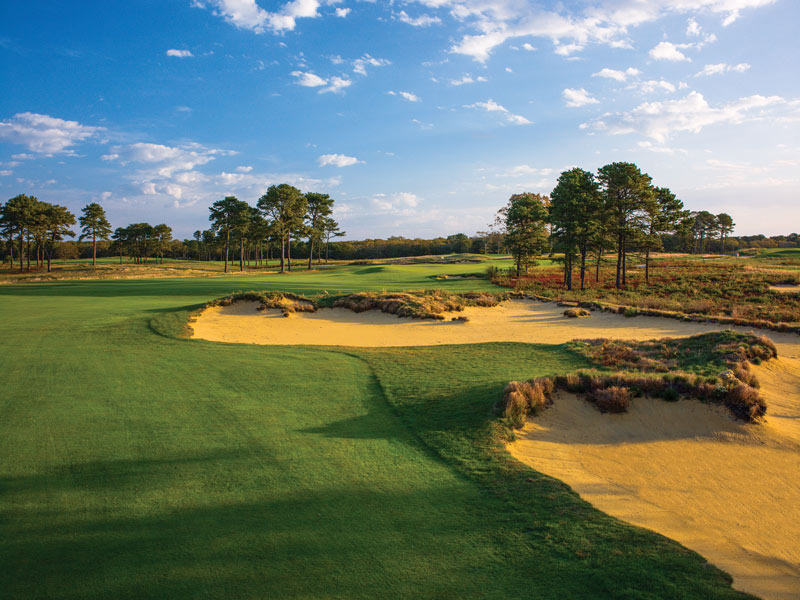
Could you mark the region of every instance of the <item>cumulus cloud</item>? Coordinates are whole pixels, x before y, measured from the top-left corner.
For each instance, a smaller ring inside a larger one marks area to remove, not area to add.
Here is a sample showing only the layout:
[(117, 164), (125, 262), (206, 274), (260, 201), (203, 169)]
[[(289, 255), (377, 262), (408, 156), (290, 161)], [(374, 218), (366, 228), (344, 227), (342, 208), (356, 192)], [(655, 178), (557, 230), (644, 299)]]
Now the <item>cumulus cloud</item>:
[(644, 102), (630, 111), (603, 115), (592, 123), (583, 125), (599, 131), (604, 131), (614, 135), (636, 133), (662, 143), (675, 133), (682, 132), (697, 133), (707, 126), (724, 123), (735, 124), (758, 119), (769, 118), (780, 119), (782, 115), (769, 113), (771, 107), (784, 106), (791, 109), (793, 104), (776, 95), (768, 97), (757, 95), (742, 98), (733, 102), (715, 107), (708, 104), (703, 95), (697, 92), (690, 92), (686, 97), (662, 102)]
[(188, 50), (174, 49), (169, 49), (166, 51), (166, 55), (172, 57), (184, 58), (189, 57), (193, 57), (192, 52)]
[(417, 4), (433, 9), (445, 9), (468, 31), (450, 47), (451, 52), (469, 56), (478, 61), (485, 62), (496, 48), (511, 39), (529, 37), (550, 39), (557, 53), (568, 56), (594, 43), (615, 48), (630, 48), (629, 29), (675, 14), (716, 14), (726, 17), (722, 25), (727, 25), (737, 18), (742, 10), (771, 4), (776, 0), (650, 0), (646, 2), (634, 0), (600, 0), (584, 3), (557, 3), (551, 8), (543, 8), (542, 3), (524, 2), (517, 0), (416, 0)]
[(325, 93), (329, 92), (338, 93), (352, 84), (352, 81), (346, 78), (335, 76), (328, 78), (324, 78), (317, 75), (312, 72), (294, 71), (290, 74), (297, 79), (296, 84), (305, 87), (320, 88), (318, 93)]
[(465, 108), (482, 109), (488, 112), (499, 112), (503, 114), (507, 122), (514, 125), (527, 125), (532, 123), (528, 119), (523, 116), (511, 113), (508, 109), (489, 98), (486, 102), (477, 102), (473, 104), (464, 106)]
[(179, 146), (170, 146), (159, 144), (141, 142), (128, 145), (111, 147), (111, 153), (103, 156), (102, 160), (117, 161), (124, 166), (130, 163), (138, 163), (146, 165), (150, 171), (159, 177), (168, 178), (180, 171), (190, 171), (199, 166), (204, 165), (214, 160), (218, 156), (223, 156), (235, 154), (230, 151), (206, 147), (196, 143), (190, 143)]
[(466, 74), (459, 79), (452, 79), (448, 82), (453, 86), (457, 86), (479, 82), (486, 82), (489, 80), (483, 76), (478, 76), (474, 78), (469, 74)]
[(194, 0), (193, 5), (200, 8), (210, 8), (216, 16), (220, 16), (233, 25), (242, 29), (250, 30), (256, 33), (262, 33), (268, 29), (276, 33), (295, 30), (297, 18), (315, 18), (319, 16), (318, 10), (322, 4), (334, 4), (339, 0), (293, 0), (285, 4), (282, 8), (275, 12), (270, 12), (263, 9), (253, 0)]
[(720, 63), (716, 64), (706, 64), (703, 69), (694, 75), (694, 77), (709, 76), (723, 74), (727, 72), (733, 72), (742, 73), (750, 69), (752, 67), (747, 63), (741, 63), (734, 65), (730, 65), (726, 63)]
[(405, 192), (399, 192), (387, 195), (383, 193), (375, 194), (370, 200), (371, 204), (380, 211), (392, 212), (394, 214), (409, 214), (419, 205), (420, 199), (416, 194)]
[(378, 67), (390, 65), (392, 63), (387, 59), (371, 57), (369, 54), (365, 54), (360, 58), (353, 60), (353, 71), (358, 74), (363, 75), (367, 75), (366, 67), (369, 66)]
[(417, 17), (410, 17), (404, 10), (394, 15), (397, 20), (415, 27), (427, 27), (432, 25), (441, 23), (441, 18), (434, 16), (430, 16), (426, 14), (422, 14)]
[(637, 82), (628, 87), (631, 89), (635, 89), (644, 94), (652, 93), (658, 91), (665, 91), (671, 93), (676, 91), (675, 85), (662, 79), (663, 80), (650, 80)]
[(356, 157), (339, 154), (325, 154), (318, 157), (318, 165), (323, 166), (332, 165), (340, 168), (361, 163)]
[(617, 81), (624, 82), (630, 77), (638, 76), (641, 73), (638, 69), (630, 67), (623, 71), (606, 68), (601, 69), (600, 71), (592, 74), (592, 77), (599, 77), (613, 79)]
[(676, 45), (666, 41), (662, 41), (649, 51), (649, 55), (656, 60), (663, 60), (676, 62), (679, 61), (690, 61), (692, 60), (679, 50), (687, 45)]
[(83, 125), (76, 121), (71, 121), (36, 113), (26, 112), (17, 114), (5, 121), (0, 121), (0, 139), (11, 143), (25, 146), (29, 151), (44, 155), (63, 154), (73, 154), (71, 147), (96, 135), (104, 128)]
[(386, 93), (389, 95), (395, 96), (399, 96), (406, 100), (410, 102), (420, 102), (421, 98), (415, 94), (410, 92), (402, 91), (398, 91), (396, 92), (391, 90)]
[(575, 89), (567, 88), (563, 90), (562, 95), (568, 107), (580, 107), (600, 103), (597, 99), (593, 97), (583, 88)]
[(348, 8), (336, 8), (335, 11), (335, 15), (340, 18), (344, 18), (348, 16), (352, 9)]

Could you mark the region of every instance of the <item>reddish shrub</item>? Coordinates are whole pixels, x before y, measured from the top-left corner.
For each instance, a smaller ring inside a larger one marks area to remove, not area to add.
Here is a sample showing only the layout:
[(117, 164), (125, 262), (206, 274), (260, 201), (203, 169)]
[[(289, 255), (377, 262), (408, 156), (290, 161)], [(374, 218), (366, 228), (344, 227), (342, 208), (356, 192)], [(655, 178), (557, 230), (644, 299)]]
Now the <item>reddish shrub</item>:
[(627, 411), (630, 403), (630, 394), (627, 388), (616, 386), (606, 388), (593, 390), (586, 397), (595, 404), (601, 412), (621, 413)]

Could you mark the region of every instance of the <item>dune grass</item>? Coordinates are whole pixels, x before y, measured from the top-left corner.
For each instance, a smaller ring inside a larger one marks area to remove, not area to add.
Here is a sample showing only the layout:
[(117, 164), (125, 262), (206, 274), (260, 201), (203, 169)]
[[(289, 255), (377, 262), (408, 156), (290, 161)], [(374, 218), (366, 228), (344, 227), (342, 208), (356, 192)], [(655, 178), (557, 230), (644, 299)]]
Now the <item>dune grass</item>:
[(514, 344), (350, 352), (323, 348), (277, 348), (222, 344), (178, 338), (190, 312), (211, 299), (246, 289), (271, 289), (303, 294), (435, 288), (499, 290), (485, 281), (436, 281), (431, 274), (469, 272), (471, 265), (382, 265), (280, 275), (119, 281), (77, 281), (0, 285), (0, 374), (0, 591), (7, 598), (479, 598), (740, 598), (722, 574), (693, 553), (657, 535), (624, 525), (589, 507), (564, 486), (515, 462), (500, 448), (494, 409), (507, 380), (579, 368), (581, 360), (564, 348)]

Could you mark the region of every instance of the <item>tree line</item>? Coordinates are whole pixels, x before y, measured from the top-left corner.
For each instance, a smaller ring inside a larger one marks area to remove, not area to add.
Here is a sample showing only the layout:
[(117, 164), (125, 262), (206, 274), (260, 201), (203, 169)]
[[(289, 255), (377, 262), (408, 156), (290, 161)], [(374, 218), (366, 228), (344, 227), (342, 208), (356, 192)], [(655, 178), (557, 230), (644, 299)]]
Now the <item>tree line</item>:
[(232, 196), (213, 203), (209, 210), (210, 229), (195, 231), (191, 239), (174, 240), (170, 226), (136, 223), (112, 230), (102, 206), (91, 202), (81, 210), (79, 244), (65, 240), (76, 236), (71, 228), (79, 221), (64, 207), (21, 194), (0, 205), (0, 249), (11, 265), (30, 269), (31, 263), (50, 269), (50, 258), (91, 258), (115, 256), (138, 264), (163, 258), (224, 261), (226, 271), (233, 260), (244, 266), (262, 266), (277, 257), (282, 270), (291, 270), (293, 260), (316, 261), (407, 257), (454, 253), (515, 253), (516, 267), (521, 271), (540, 253), (564, 252), (565, 284), (571, 287), (573, 267), (578, 267), (581, 284), (585, 284), (587, 264), (594, 264), (597, 273), (605, 256), (613, 252), (617, 259), (620, 286), (626, 280), (628, 252), (644, 252), (648, 278), (651, 251), (707, 253), (735, 251), (741, 248), (799, 247), (800, 235), (732, 237), (734, 222), (727, 213), (688, 212), (670, 190), (653, 186), (650, 177), (631, 163), (612, 163), (594, 174), (578, 168), (563, 172), (550, 195), (514, 194), (490, 228), (470, 237), (463, 233), (429, 239), (394, 236), (384, 239), (335, 241), (344, 234), (332, 216), (334, 201), (327, 193), (303, 192), (288, 184), (270, 186), (254, 207)]
[(667, 188), (653, 185), (652, 178), (633, 163), (617, 162), (599, 168), (596, 174), (577, 167), (561, 173), (555, 187), (549, 196), (527, 193), (513, 195), (506, 206), (499, 211), (495, 225), (515, 260), (517, 278), (535, 258), (547, 252), (563, 254), (564, 284), (570, 291), (573, 287), (573, 272), (578, 268), (581, 290), (585, 288), (588, 261), (593, 258), (597, 281), (604, 254), (614, 254), (616, 263), (616, 288), (624, 287), (627, 281), (628, 257), (631, 252), (644, 253), (645, 281), (649, 282), (651, 252), (664, 250), (664, 236), (694, 236), (694, 251), (705, 252), (708, 238), (718, 236), (724, 253), (726, 239), (734, 229), (733, 219), (725, 213), (714, 215), (707, 211), (693, 213), (685, 209), (682, 201)]
[[(26, 268), (30, 272), (31, 260), (35, 261), (37, 267), (43, 267), (46, 260), (47, 272), (51, 272), (51, 261), (57, 244), (63, 241), (65, 237), (74, 237), (75, 233), (70, 228), (76, 224), (76, 217), (66, 207), (41, 201), (35, 197), (21, 194), (0, 205), (0, 234), (5, 237), (10, 263), (13, 268), (15, 257), (15, 245), (20, 273)], [(106, 238), (110, 232), (110, 225), (101, 206), (96, 203), (91, 203), (82, 209), (78, 222), (81, 228), (80, 240), (91, 239), (93, 264), (96, 262), (97, 241)]]

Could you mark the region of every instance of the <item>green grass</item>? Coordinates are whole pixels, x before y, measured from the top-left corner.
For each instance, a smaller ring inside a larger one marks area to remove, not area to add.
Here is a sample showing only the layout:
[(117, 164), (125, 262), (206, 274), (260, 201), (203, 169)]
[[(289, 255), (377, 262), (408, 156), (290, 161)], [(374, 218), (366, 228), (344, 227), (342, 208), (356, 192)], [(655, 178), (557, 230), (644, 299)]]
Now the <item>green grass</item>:
[(472, 272), (475, 265), (347, 266), (313, 273), (192, 279), (28, 283), (0, 286), (0, 374), (0, 589), (4, 598), (453, 598), (738, 598), (724, 575), (696, 555), (659, 536), (624, 525), (591, 508), (561, 484), (512, 461), (497, 445), (498, 426), (492, 409), (508, 379), (536, 376), (580, 366), (582, 361), (562, 347), (510, 344), (418, 349), (350, 350), (229, 345), (177, 338), (190, 310), (216, 297), (247, 289), (277, 289), (306, 294), (441, 287), (453, 291), (499, 289), (481, 280), (435, 281), (430, 274)]

